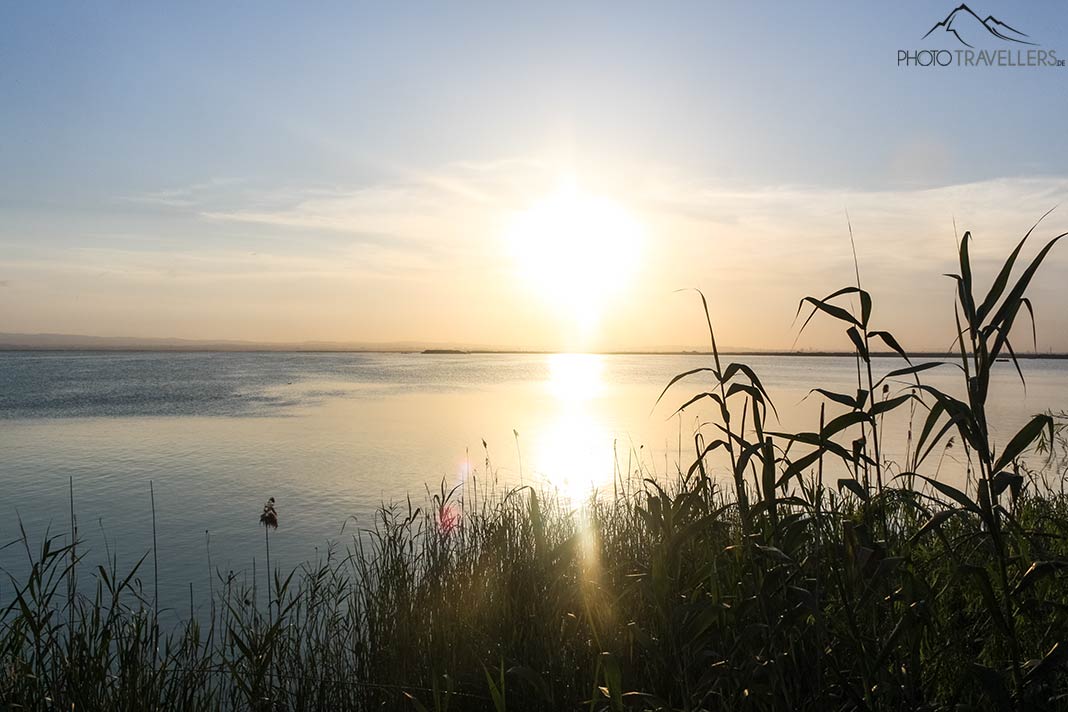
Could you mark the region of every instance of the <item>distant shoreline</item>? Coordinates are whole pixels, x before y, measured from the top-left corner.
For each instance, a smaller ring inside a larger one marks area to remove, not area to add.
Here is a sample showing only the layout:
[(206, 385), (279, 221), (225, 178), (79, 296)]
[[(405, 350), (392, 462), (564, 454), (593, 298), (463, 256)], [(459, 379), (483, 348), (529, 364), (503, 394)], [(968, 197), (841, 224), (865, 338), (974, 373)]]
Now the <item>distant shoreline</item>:
[[(525, 350), (394, 349), (322, 348), (302, 348), (206, 347), (129, 347), (27, 346), (5, 345), (0, 347), (0, 353), (182, 353), (282, 353), (287, 354), (304, 353), (313, 354), (336, 353), (361, 354), (397, 354), (435, 356), (485, 355), (550, 355), (572, 353), (607, 356), (712, 356), (712, 351), (615, 351), (573, 352)], [(720, 351), (721, 356), (826, 357), (853, 357), (856, 353), (845, 351), (732, 351)], [(1067, 353), (1016, 353), (1018, 360), (1068, 360)], [(909, 358), (938, 359), (960, 358), (958, 354), (931, 352), (909, 352)], [(901, 358), (898, 354), (891, 352), (871, 352), (871, 358)], [(1008, 361), (1002, 357), (998, 361)]]

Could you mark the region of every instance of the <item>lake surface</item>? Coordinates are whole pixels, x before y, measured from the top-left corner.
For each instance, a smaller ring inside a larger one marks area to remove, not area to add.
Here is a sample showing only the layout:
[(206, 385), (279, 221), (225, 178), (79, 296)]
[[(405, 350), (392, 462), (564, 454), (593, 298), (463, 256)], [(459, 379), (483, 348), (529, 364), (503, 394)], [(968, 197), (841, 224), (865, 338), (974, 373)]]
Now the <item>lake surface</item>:
[[(170, 353), (0, 352), (0, 546), (19, 537), (19, 518), (36, 546), (47, 531), (64, 536), (69, 530), (71, 481), (80, 536), (89, 548), (89, 563), (101, 561), (107, 550), (128, 567), (150, 549), (152, 539), (150, 481), (155, 495), (162, 602), (187, 607), (191, 582), (198, 602), (207, 597), (210, 564), (224, 572), (250, 570), (254, 557), (262, 567), (263, 531), (257, 522), (265, 499), (274, 496), (281, 523), (271, 540), (273, 564), (287, 569), (324, 551), (328, 541), (344, 541), (370, 521), (377, 505), (411, 496), (417, 505), (444, 480), (449, 487), (476, 478), (480, 489), (496, 480), (498, 489), (522, 483), (555, 488), (578, 503), (593, 489), (611, 491), (616, 472), (665, 477), (693, 462), (693, 428), (712, 417), (707, 404), (672, 418), (672, 411), (708, 383), (697, 376), (678, 385), (654, 408), (659, 393), (675, 373), (711, 364), (707, 356), (467, 355), (292, 353)], [(856, 390), (855, 364), (846, 357), (745, 356), (771, 393), (786, 428), (818, 429), (818, 401), (804, 396), (817, 386), (844, 393)], [(1018, 427), (1037, 411), (1068, 409), (1068, 361), (1032, 360), (1021, 362), (1028, 384), (1025, 392), (1011, 364), (997, 365), (990, 416), (999, 436)], [(904, 451), (905, 416), (887, 423), (885, 455), (900, 458)], [(960, 371), (948, 366), (922, 374), (925, 382), (953, 390)], [(0, 550), (0, 565), (16, 574), (26, 566), (19, 546)], [(959, 479), (959, 448), (947, 454), (941, 476)], [(876, 369), (883, 373), (901, 363), (879, 358)], [(2, 582), (0, 600), (8, 600), (11, 585)]]

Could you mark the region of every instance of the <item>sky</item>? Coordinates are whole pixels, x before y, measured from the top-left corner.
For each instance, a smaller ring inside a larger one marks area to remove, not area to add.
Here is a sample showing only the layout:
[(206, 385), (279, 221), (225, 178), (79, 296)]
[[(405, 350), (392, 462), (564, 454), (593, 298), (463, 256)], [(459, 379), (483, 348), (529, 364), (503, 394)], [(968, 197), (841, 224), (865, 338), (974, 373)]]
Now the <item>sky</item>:
[[(1040, 215), (1068, 199), (1068, 67), (901, 67), (897, 51), (963, 47), (943, 34), (921, 39), (956, 3), (925, 2), (863, 3), (9, 3), (0, 8), (0, 332), (292, 342), (312, 341), (558, 350), (663, 350), (704, 347), (706, 331), (694, 287), (706, 293), (720, 346), (755, 349), (849, 349), (841, 329), (820, 323), (799, 336), (794, 316), (801, 297), (825, 295), (855, 280), (848, 230), (852, 225), (862, 282), (875, 298), (874, 325), (892, 330), (909, 350), (945, 350), (952, 336), (955, 233), (972, 230), (977, 278), (989, 281), (1003, 258)], [(970, 7), (1025, 32), (1040, 47), (1068, 59), (1068, 8), (1062, 3), (977, 0)], [(1054, 251), (1033, 286), (1040, 351), (1068, 351), (1068, 243)], [(1068, 206), (1061, 206), (1036, 231), (1035, 244), (1068, 229)]]

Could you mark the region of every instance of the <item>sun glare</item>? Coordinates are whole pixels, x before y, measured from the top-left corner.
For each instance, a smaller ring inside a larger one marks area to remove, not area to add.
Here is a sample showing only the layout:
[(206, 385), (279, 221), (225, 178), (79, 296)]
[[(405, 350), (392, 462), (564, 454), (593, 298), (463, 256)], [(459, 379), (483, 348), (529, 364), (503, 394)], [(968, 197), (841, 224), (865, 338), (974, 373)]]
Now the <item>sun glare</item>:
[(508, 228), (507, 239), (520, 274), (541, 299), (585, 329), (592, 328), (610, 303), (632, 280), (637, 266), (642, 240), (641, 224), (620, 204), (608, 198), (583, 192), (573, 181), (565, 181), (556, 191), (514, 216)]
[(583, 354), (560, 353), (548, 355), (549, 378), (546, 384), (549, 391), (562, 403), (571, 403), (587, 401), (599, 395), (605, 386), (602, 377), (603, 367), (602, 357), (594, 354)]
[(604, 390), (602, 356), (590, 354), (555, 354), (548, 357), (549, 375), (545, 388), (554, 396), (556, 415), (535, 438), (533, 454), (537, 471), (553, 486), (575, 503), (582, 502), (595, 490), (611, 486), (613, 473), (612, 435), (598, 414), (597, 400)]

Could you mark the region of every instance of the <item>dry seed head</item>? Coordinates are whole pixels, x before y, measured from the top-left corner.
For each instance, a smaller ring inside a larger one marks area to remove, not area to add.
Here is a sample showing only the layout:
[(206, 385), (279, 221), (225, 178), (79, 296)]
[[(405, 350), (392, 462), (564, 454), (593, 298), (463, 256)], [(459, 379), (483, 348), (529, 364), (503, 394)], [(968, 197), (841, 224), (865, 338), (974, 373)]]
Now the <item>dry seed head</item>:
[(260, 519), (260, 523), (266, 527), (274, 529), (278, 529), (278, 519), (275, 507), (275, 500), (272, 496), (265, 504)]

